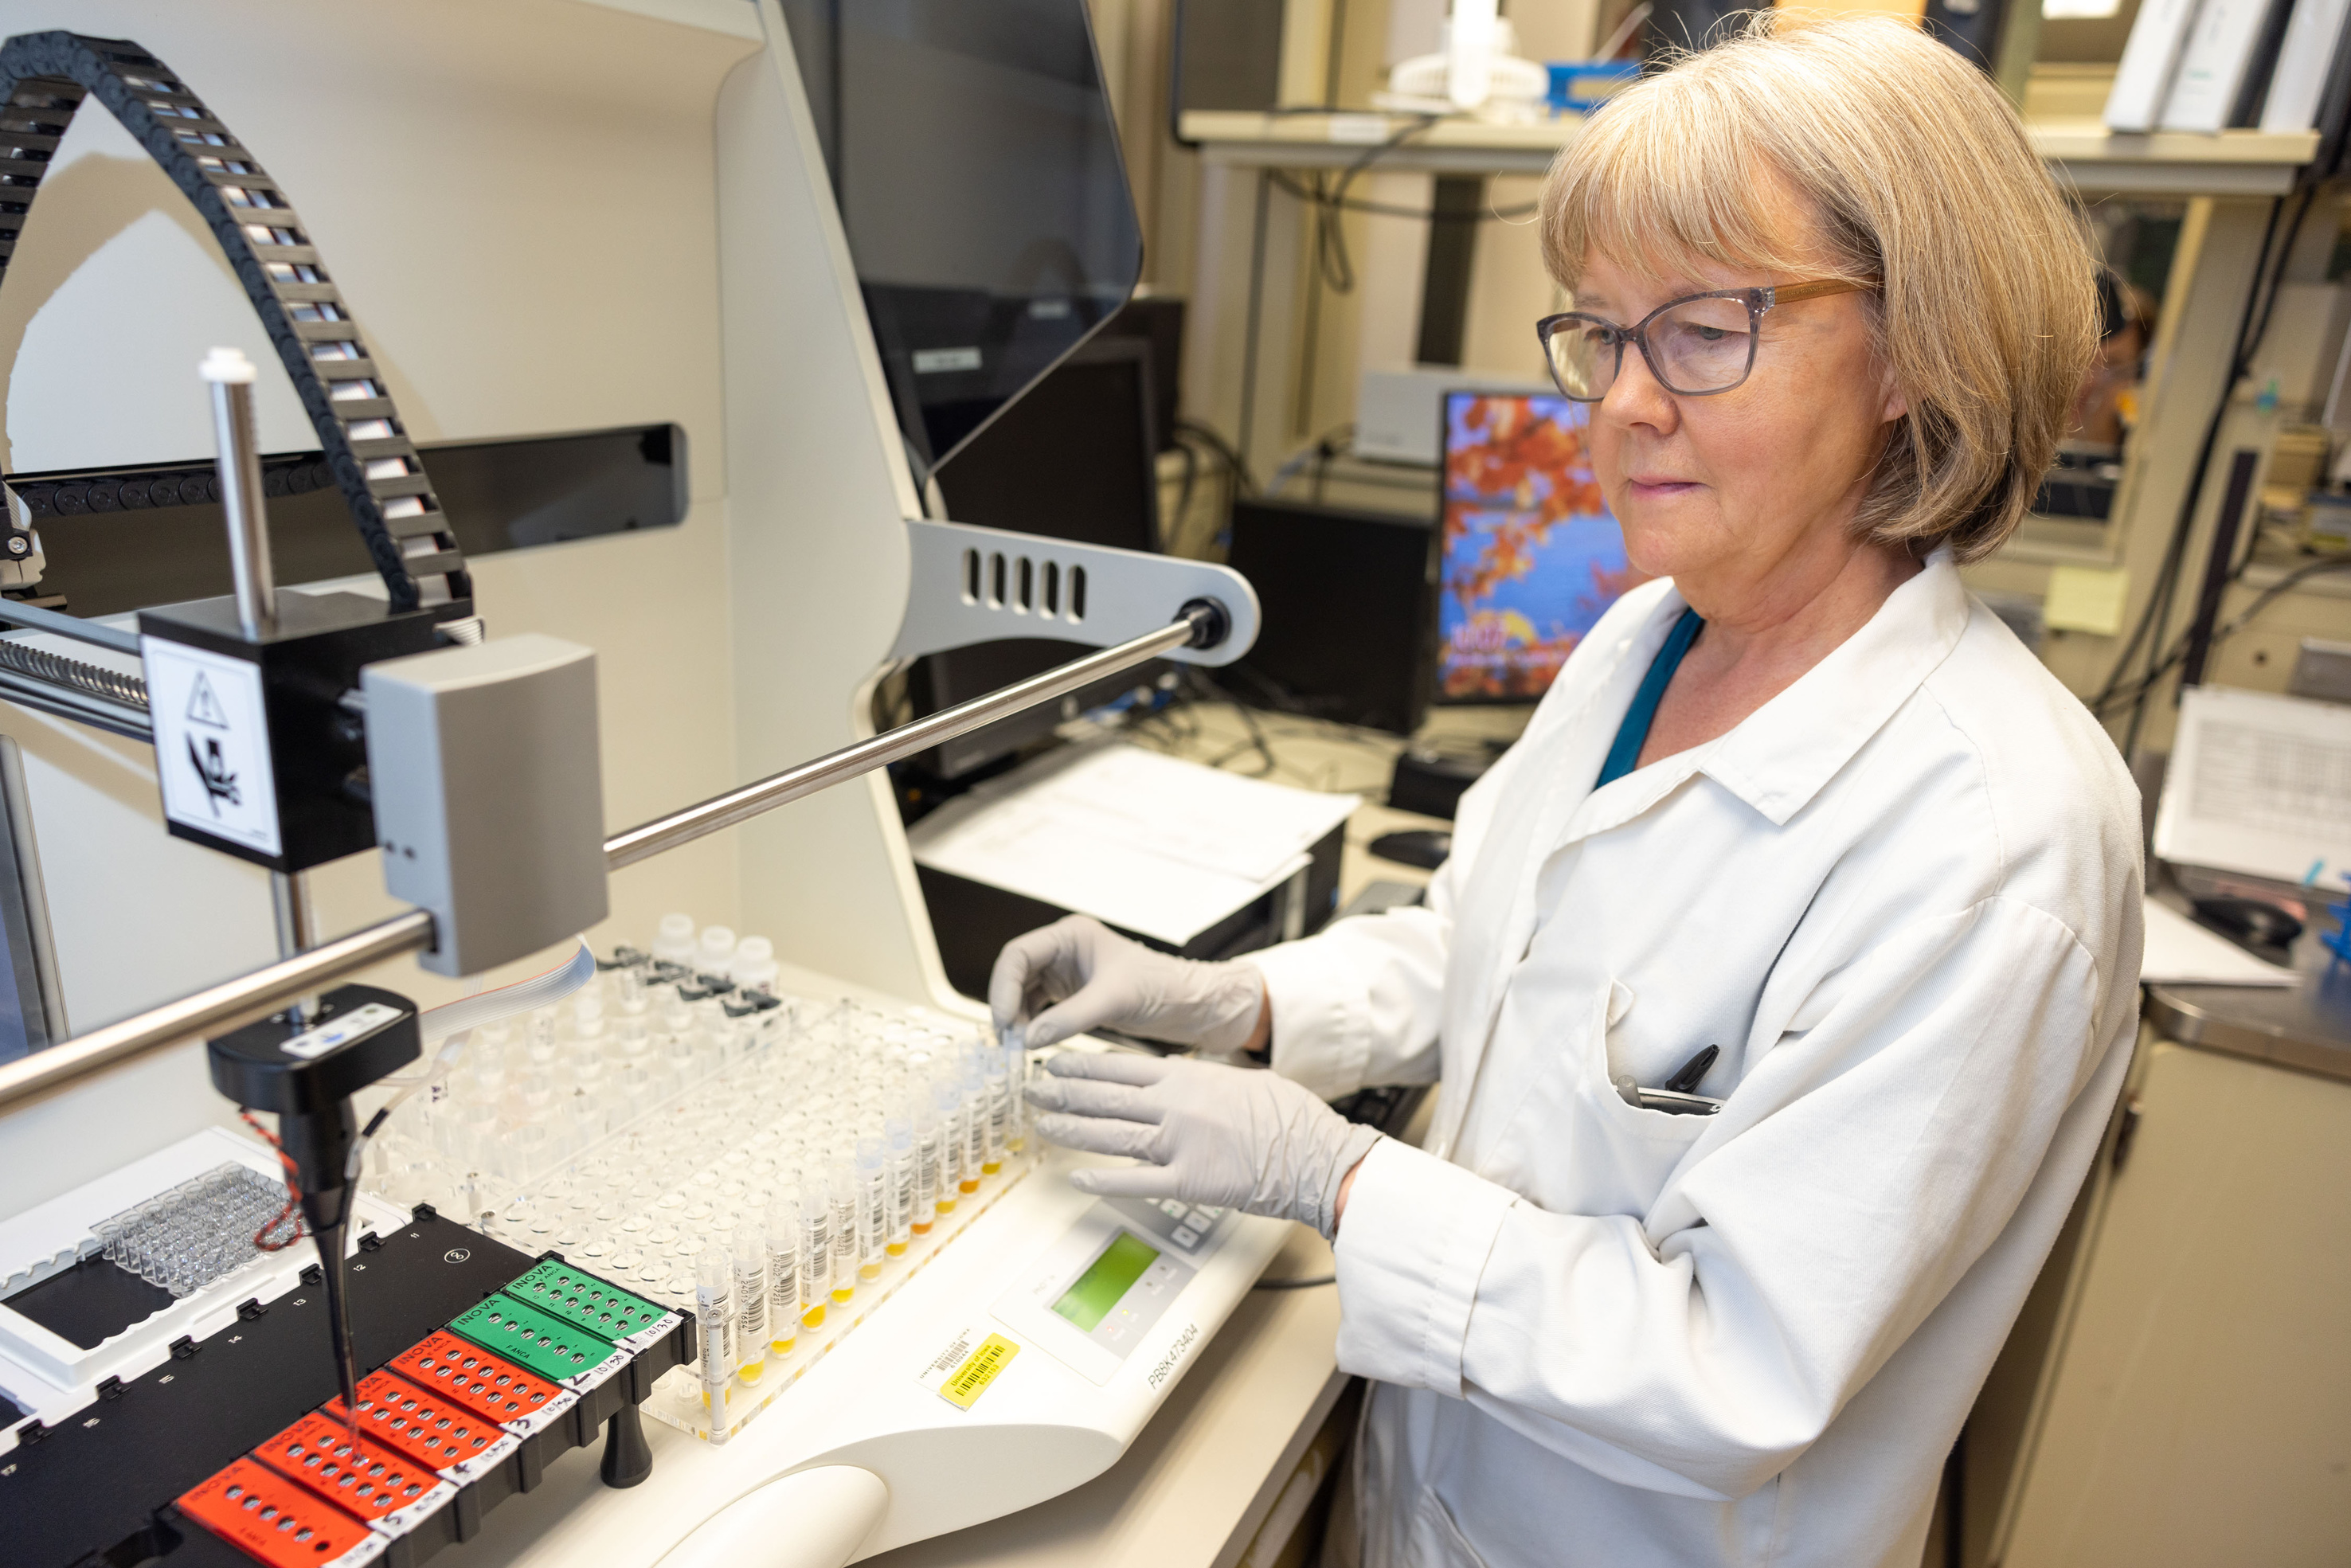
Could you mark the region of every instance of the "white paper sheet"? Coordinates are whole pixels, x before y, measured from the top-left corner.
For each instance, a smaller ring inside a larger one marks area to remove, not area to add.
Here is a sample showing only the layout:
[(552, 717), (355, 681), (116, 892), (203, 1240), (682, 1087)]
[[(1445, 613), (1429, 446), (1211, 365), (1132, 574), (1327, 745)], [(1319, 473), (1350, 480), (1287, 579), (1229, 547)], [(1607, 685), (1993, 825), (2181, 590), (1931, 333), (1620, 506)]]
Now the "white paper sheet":
[(1294, 789), (1113, 743), (1055, 752), (948, 803), (908, 830), (909, 845), (918, 864), (1033, 897), (1179, 946), (1287, 879), (1306, 864), (1308, 850), (1351, 814), (1360, 798)]
[(2154, 852), (2164, 860), (2343, 891), (2343, 873), (2351, 872), (2351, 706), (2227, 688), (2199, 686), (2185, 691), (2155, 832)]
[(2210, 984), (2285, 987), (2295, 983), (2296, 971), (2264, 962), (2174, 910), (2149, 898), (2145, 904), (2146, 943), (2140, 979), (2146, 983)]

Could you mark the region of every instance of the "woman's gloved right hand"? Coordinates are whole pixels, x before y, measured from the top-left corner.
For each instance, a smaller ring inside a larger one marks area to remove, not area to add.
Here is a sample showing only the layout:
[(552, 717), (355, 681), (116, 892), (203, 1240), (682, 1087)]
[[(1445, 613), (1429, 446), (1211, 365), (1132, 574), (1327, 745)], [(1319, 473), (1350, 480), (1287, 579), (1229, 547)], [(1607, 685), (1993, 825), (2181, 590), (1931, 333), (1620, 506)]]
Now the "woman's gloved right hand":
[(1224, 1053), (1250, 1046), (1268, 1002), (1262, 977), (1253, 967), (1242, 962), (1205, 963), (1175, 957), (1119, 936), (1090, 916), (1071, 915), (1007, 943), (993, 969), (988, 998), (997, 1029), (1025, 1022), (1027, 1046), (1040, 1048), (1099, 1027), (1107, 1026), (1149, 1039)]

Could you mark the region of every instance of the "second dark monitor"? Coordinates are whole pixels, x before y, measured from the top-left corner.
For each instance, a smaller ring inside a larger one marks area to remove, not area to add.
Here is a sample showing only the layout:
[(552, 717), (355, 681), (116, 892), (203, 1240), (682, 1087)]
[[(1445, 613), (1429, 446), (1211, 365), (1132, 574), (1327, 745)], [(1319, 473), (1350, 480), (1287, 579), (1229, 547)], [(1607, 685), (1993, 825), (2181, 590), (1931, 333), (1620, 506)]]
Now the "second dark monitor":
[(1241, 500), (1234, 507), (1228, 564), (1250, 580), (1262, 604), (1261, 630), (1255, 646), (1226, 679), (1237, 695), (1252, 703), (1403, 734), (1416, 729), (1429, 703), (1436, 653), (1437, 536), (1427, 519), (1265, 500)]

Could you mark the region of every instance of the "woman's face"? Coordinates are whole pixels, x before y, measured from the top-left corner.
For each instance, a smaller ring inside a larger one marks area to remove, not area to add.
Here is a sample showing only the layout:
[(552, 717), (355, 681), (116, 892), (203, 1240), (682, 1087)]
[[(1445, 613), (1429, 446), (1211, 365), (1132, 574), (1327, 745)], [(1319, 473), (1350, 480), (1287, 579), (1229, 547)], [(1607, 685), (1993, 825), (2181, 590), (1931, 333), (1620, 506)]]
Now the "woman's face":
[[(1712, 395), (1679, 396), (1662, 388), (1636, 347), (1626, 345), (1621, 371), (1591, 416), (1589, 437), (1596, 477), (1624, 531), (1629, 562), (1647, 574), (1674, 576), (1685, 591), (1724, 599), (1758, 591), (1792, 567), (1802, 576), (1857, 549), (1849, 528), (1890, 423), (1907, 410), (1873, 350), (1866, 295), (1848, 292), (1778, 306), (1763, 316), (1751, 374), (1738, 389)], [(1637, 274), (1596, 252), (1589, 256), (1573, 307), (1629, 327), (1672, 299), (1704, 291), (1795, 283), (1805, 279), (1723, 269), (1661, 279)]]

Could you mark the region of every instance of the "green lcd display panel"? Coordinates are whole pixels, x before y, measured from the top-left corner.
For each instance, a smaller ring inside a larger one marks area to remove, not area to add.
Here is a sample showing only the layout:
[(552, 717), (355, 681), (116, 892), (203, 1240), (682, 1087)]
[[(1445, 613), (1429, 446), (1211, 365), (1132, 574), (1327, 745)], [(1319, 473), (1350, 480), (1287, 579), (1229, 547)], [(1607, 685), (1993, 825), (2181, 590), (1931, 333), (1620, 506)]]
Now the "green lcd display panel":
[(1131, 1233), (1123, 1231), (1053, 1305), (1053, 1311), (1083, 1330), (1091, 1333), (1129, 1289), (1161, 1254)]

